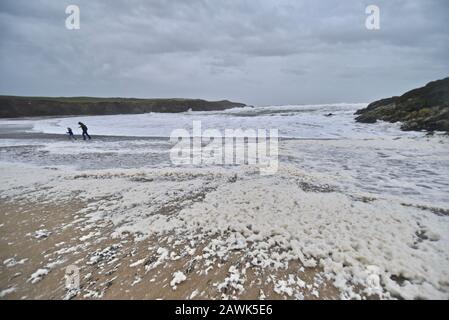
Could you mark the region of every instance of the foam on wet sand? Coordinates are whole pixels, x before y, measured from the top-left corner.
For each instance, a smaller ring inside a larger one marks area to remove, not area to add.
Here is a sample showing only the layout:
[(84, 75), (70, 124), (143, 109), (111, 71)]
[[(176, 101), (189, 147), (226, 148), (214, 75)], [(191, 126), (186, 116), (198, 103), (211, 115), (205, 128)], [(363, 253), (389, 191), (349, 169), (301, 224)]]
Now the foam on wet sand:
[[(2, 201), (59, 201), (78, 198), (89, 204), (78, 212), (80, 219), (93, 226), (102, 220), (112, 223), (111, 237), (119, 239), (132, 234), (133, 241), (142, 241), (151, 237), (167, 240), (169, 248), (155, 247), (157, 258), (152, 265), (139, 259), (132, 266), (144, 266), (148, 272), (162, 264), (169, 264), (186, 255), (192, 255), (192, 260), (201, 261), (204, 274), (230, 259), (235, 252), (239, 252), (247, 263), (230, 267), (228, 276), (215, 285), (218, 291), (228, 288), (223, 298), (237, 297), (245, 290), (246, 272), (250, 270), (286, 270), (293, 261), (305, 268), (320, 268), (322, 272), (316, 281), (330, 281), (340, 292), (340, 298), (360, 298), (374, 296), (385, 298), (448, 298), (449, 260), (449, 217), (412, 205), (406, 206), (394, 196), (371, 194), (361, 191), (341, 191), (334, 177), (304, 171), (292, 165), (282, 165), (278, 173), (270, 177), (259, 176), (257, 168), (246, 166), (235, 168), (195, 168), (86, 170), (82, 172), (65, 168), (44, 168), (27, 165), (14, 165), (3, 163), (0, 168), (2, 179), (1, 193)], [(300, 271), (283, 279), (273, 279), (273, 291), (290, 298), (301, 298), (303, 285)], [(87, 262), (95, 264), (102, 259), (113, 257), (115, 248), (111, 247), (93, 254)], [(40, 281), (48, 273), (48, 269), (39, 269), (28, 279), (33, 283)], [(33, 236), (51, 236), (50, 231), (39, 229)], [(173, 287), (181, 282), (181, 272), (173, 275)], [(94, 234), (88, 232), (82, 240), (90, 241)], [(197, 250), (200, 243), (203, 250)]]

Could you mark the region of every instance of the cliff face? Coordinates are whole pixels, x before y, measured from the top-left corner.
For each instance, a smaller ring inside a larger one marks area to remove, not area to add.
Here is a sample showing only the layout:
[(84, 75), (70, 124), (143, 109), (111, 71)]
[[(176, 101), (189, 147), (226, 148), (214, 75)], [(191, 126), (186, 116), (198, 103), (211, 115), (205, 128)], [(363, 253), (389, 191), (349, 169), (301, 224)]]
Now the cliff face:
[(370, 104), (367, 108), (357, 111), (357, 116), (356, 121), (366, 123), (374, 123), (378, 120), (393, 122), (402, 122), (401, 129), (410, 131), (413, 130), (444, 131), (449, 132), (449, 78), (432, 82), (421, 88), (410, 91), (399, 97), (394, 97), (377, 101)]
[(228, 100), (210, 102), (210, 101), (190, 99), (138, 99), (116, 98), (93, 98), (85, 97), (63, 98), (28, 97), (6, 96), (0, 96), (0, 118), (34, 117), (35, 116), (58, 116), (81, 115), (103, 115), (126, 114), (135, 114), (153, 112), (169, 113), (184, 112), (190, 109), (194, 111), (206, 111), (223, 110), (236, 107), (244, 107), (244, 104), (227, 101)]

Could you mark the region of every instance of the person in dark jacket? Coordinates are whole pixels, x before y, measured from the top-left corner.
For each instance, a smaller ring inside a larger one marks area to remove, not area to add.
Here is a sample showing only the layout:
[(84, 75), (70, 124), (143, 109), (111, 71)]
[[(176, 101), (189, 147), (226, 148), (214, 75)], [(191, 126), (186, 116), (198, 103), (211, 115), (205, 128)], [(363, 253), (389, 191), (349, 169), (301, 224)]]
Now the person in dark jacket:
[(86, 140), (86, 136), (90, 141), (91, 138), (87, 131), (88, 131), (88, 129), (86, 125), (81, 122), (77, 123), (79, 124), (81, 129), (82, 129), (82, 132), (83, 140)]
[(67, 134), (69, 135), (69, 139), (72, 140), (76, 140), (76, 139), (71, 128), (69, 126), (67, 129)]

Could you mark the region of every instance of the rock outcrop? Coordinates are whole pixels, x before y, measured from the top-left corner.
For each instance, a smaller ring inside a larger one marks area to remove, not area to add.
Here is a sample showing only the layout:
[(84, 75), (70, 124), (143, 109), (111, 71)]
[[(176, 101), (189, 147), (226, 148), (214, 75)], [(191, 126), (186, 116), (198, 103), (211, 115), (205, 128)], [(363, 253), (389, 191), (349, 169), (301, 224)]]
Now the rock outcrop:
[(356, 121), (366, 123), (374, 123), (378, 120), (393, 122), (402, 122), (401, 129), (408, 131), (419, 131), (423, 130), (430, 131), (444, 131), (449, 132), (449, 77), (445, 79), (431, 82), (424, 87), (410, 91), (399, 97), (394, 97), (381, 100), (371, 103), (367, 108), (356, 111), (357, 116)]

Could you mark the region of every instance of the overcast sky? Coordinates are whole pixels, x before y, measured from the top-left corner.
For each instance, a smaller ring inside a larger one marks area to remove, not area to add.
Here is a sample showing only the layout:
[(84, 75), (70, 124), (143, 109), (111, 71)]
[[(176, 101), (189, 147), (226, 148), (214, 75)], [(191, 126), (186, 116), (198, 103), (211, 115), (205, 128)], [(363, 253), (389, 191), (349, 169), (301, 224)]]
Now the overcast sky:
[[(122, 1), (70, 0), (0, 0), (0, 94), (62, 96), (182, 97), (212, 99), (227, 99), (258, 105), (345, 102), (366, 102), (398, 94), (431, 81), (449, 76), (449, 1), (445, 0), (321, 0), (132, 0)], [(67, 30), (65, 26), (65, 10), (68, 4), (78, 4), (81, 12), (81, 30)], [(372, 31), (365, 29), (366, 5), (374, 4), (380, 7), (380, 30)]]

